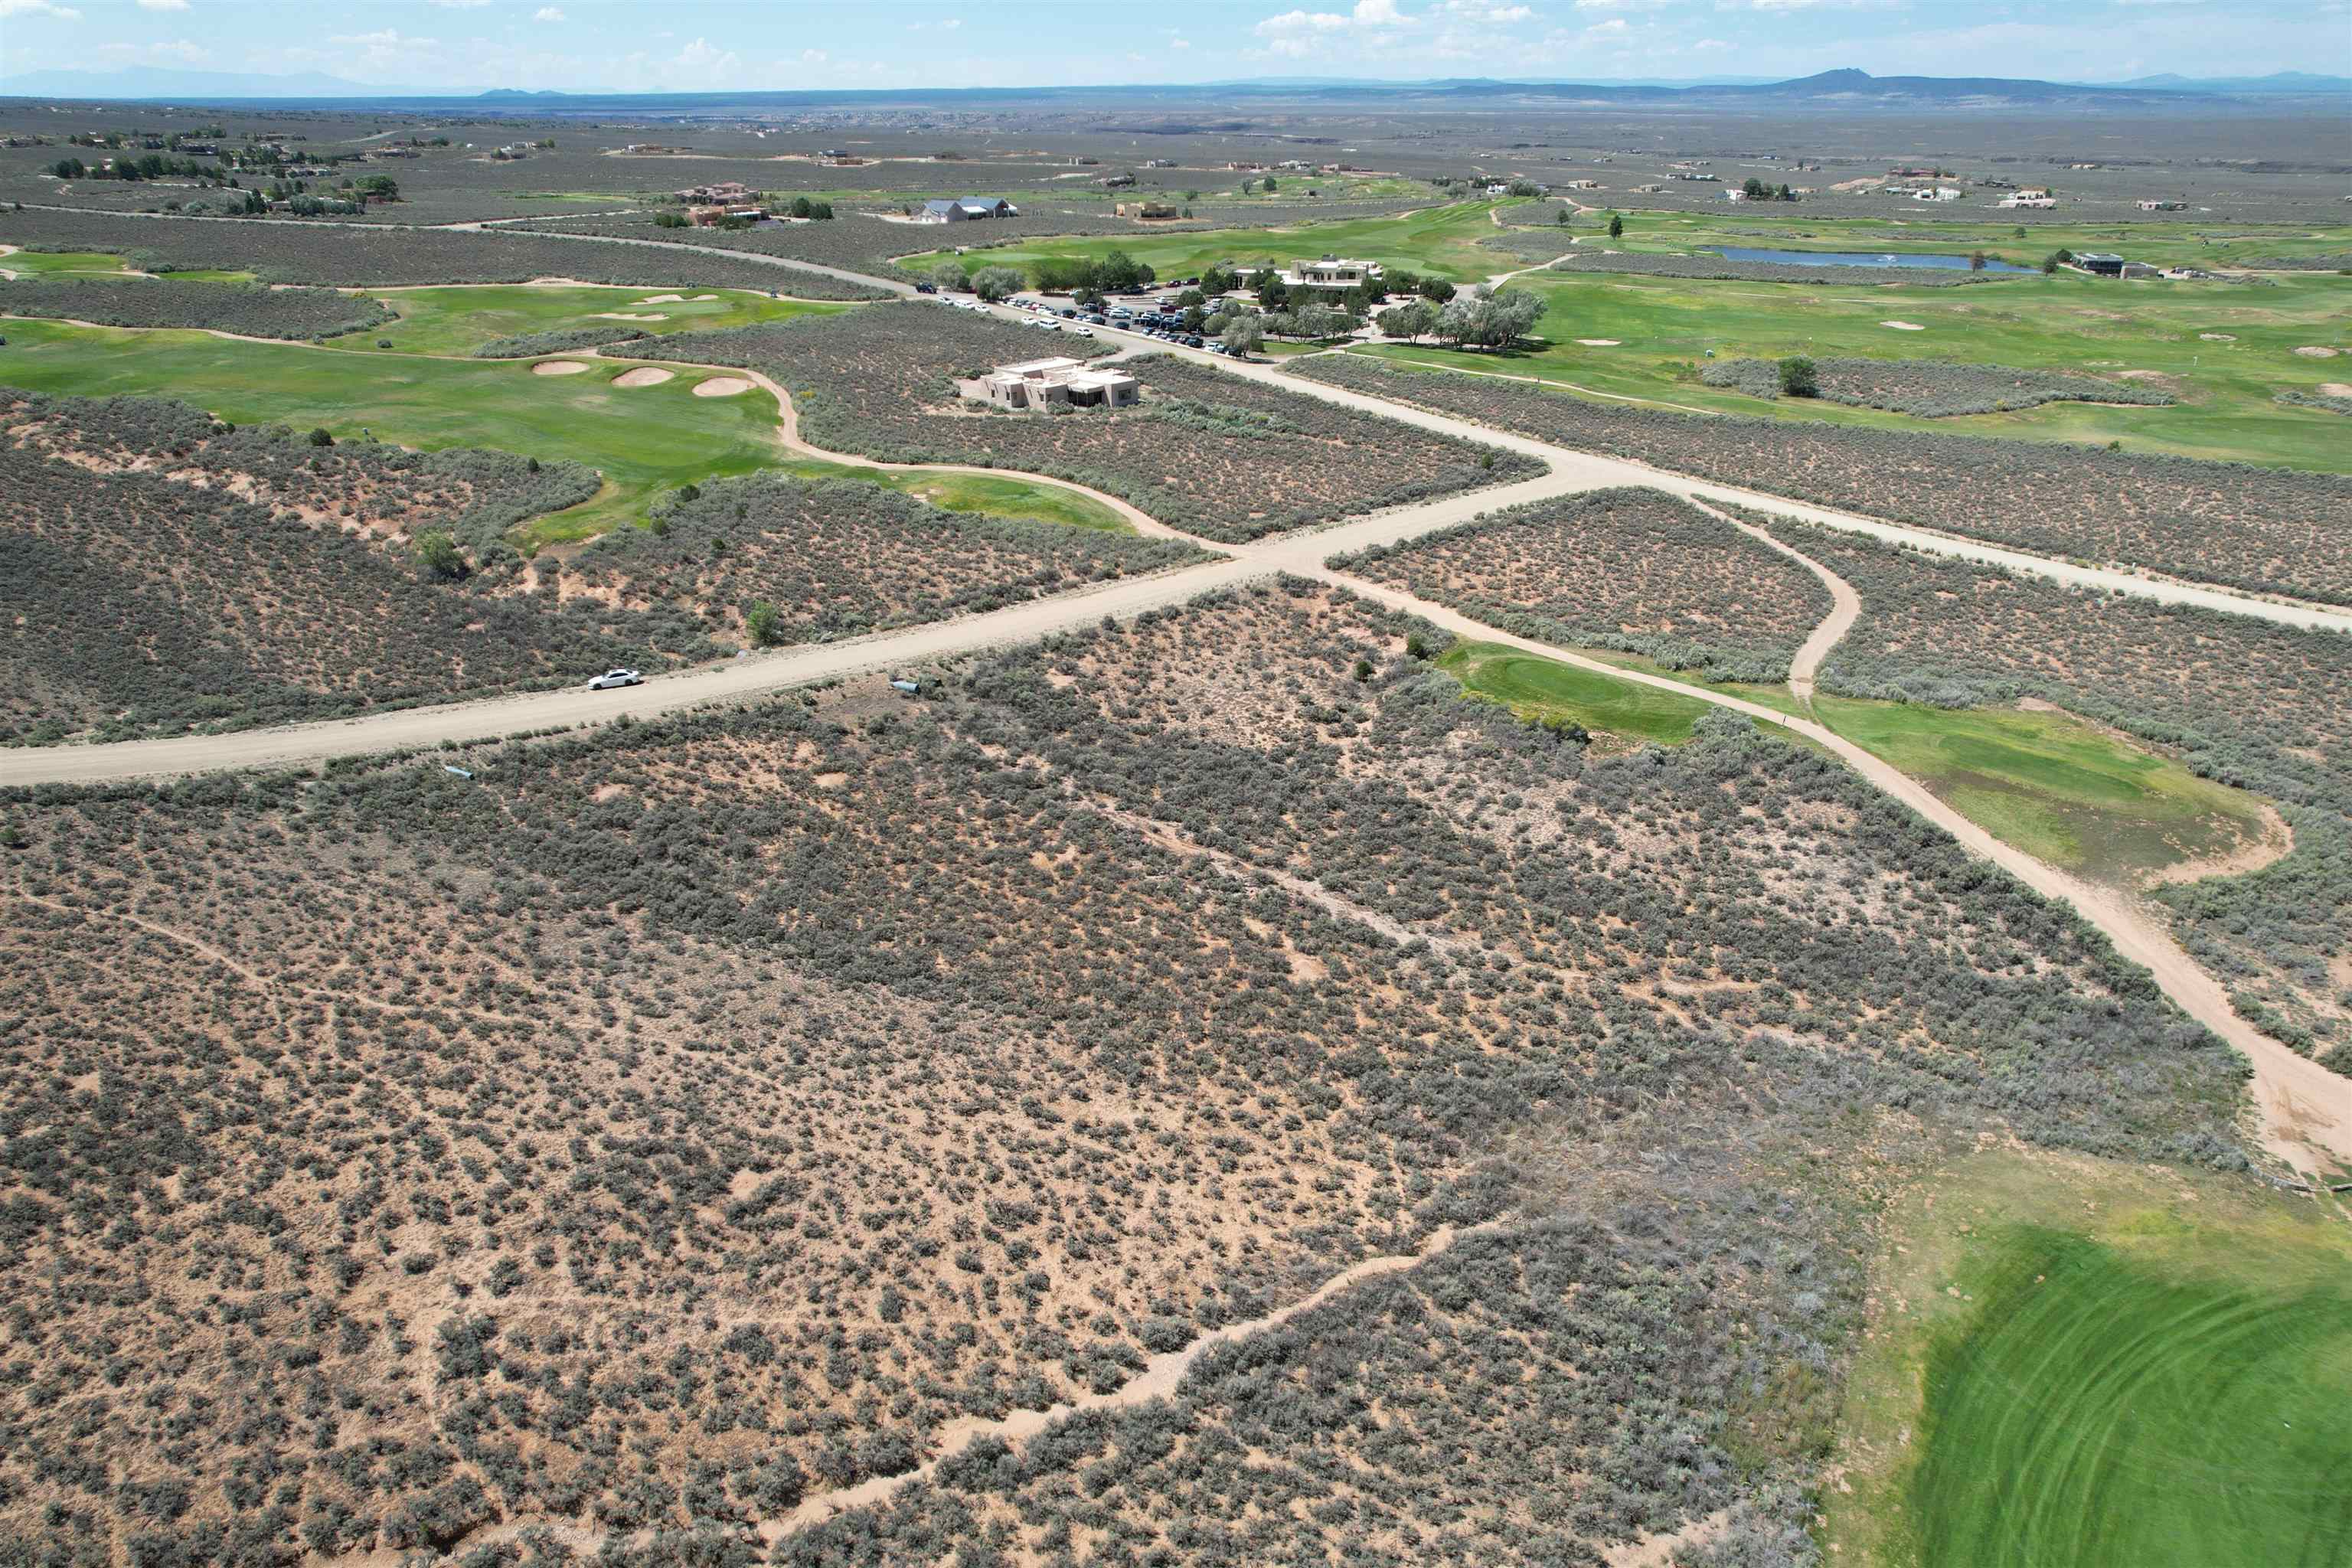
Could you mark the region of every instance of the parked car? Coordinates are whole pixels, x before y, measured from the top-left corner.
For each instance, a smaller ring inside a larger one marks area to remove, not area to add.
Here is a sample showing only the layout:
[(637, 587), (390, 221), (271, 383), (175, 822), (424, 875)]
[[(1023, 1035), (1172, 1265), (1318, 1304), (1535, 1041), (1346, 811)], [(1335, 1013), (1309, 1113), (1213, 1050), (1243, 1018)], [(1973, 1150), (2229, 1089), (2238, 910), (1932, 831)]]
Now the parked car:
[(1094, 335), (1091, 328), (1086, 325), (1080, 324), (1072, 326), (1068, 330), (1076, 335), (1091, 339)]
[(1205, 340), (1200, 334), (1187, 334), (1184, 340), (1186, 345), (1195, 349), (1200, 349), (1205, 347)]
[(590, 679), (586, 684), (586, 689), (593, 691), (638, 685), (644, 680), (641, 673), (634, 669), (615, 668)]
[(929, 295), (938, 293), (935, 284), (925, 282), (918, 282), (915, 286), (917, 293)]

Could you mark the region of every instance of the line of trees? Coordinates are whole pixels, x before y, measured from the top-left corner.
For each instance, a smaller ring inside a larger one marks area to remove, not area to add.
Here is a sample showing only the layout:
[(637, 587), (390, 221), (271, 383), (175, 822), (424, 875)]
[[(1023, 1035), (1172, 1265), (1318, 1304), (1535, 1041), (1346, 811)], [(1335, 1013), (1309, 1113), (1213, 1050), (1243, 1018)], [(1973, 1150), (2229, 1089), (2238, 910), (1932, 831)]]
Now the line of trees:
[(1548, 310), (1547, 300), (1527, 290), (1508, 288), (1491, 293), (1480, 291), (1456, 297), (1439, 306), (1419, 299), (1387, 310), (1379, 315), (1376, 322), (1386, 335), (1415, 341), (1431, 336), (1454, 346), (1502, 350), (1517, 346)]

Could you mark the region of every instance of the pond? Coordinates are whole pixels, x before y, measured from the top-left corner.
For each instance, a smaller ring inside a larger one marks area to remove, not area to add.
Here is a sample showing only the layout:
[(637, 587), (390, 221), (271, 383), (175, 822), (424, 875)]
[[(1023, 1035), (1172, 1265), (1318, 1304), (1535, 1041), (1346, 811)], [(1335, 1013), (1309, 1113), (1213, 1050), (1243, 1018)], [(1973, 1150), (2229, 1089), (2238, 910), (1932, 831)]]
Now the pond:
[[(1962, 254), (1889, 253), (1797, 250), (1723, 246), (1711, 248), (1727, 259), (1798, 265), (1843, 266), (1873, 268), (1922, 268), (1969, 270), (1969, 256)], [(2031, 273), (2036, 269), (1988, 258), (1984, 270), (2006, 273)]]

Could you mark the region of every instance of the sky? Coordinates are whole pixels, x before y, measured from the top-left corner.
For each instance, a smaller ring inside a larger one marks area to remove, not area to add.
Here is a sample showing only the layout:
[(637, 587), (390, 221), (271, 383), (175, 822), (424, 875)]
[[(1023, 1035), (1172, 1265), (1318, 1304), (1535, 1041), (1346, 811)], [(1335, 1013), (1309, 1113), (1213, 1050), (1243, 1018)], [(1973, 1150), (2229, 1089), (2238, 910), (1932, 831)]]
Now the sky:
[(927, 0), (810, 4), (789, 0), (343, 0), (323, 6), (284, 0), (0, 0), (0, 77), (44, 68), (100, 69), (137, 66), (273, 74), (320, 71), (364, 83), (465, 92), (494, 87), (626, 91), (1197, 82), (1276, 75), (1419, 79), (1448, 76), (1621, 78), (1783, 77), (1849, 66), (1876, 73), (2107, 80), (2167, 71), (2193, 76), (2259, 74), (2287, 68), (2352, 75), (2352, 0), (2079, 0), (2065, 5), (1956, 0), (1191, 0), (1156, 6), (1049, 0), (979, 5)]

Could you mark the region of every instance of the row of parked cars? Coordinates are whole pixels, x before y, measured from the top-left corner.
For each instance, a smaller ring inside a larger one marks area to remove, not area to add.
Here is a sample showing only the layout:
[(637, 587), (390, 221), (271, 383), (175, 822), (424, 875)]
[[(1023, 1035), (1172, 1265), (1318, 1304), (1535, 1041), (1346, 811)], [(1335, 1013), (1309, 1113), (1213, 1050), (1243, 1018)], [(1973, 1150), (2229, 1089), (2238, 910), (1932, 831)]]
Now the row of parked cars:
[[(1115, 305), (1091, 310), (1055, 305), (1044, 300), (1017, 295), (1005, 303), (1028, 314), (1027, 325), (1092, 338), (1095, 326), (1110, 327), (1197, 350), (1219, 353), (1227, 353), (1223, 344), (1206, 340), (1202, 334), (1185, 330), (1182, 312), (1167, 300), (1145, 300), (1137, 305)], [(986, 311), (989, 306), (976, 298), (939, 296), (940, 302), (951, 308)], [(929, 284), (918, 285), (921, 292), (937, 293)], [(1181, 286), (1187, 280), (1175, 280), (1171, 286)]]

